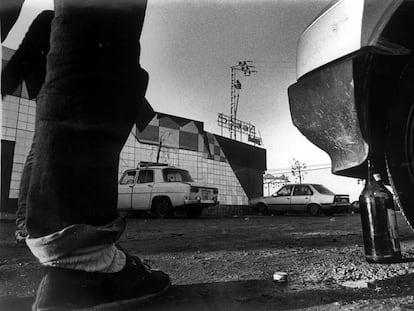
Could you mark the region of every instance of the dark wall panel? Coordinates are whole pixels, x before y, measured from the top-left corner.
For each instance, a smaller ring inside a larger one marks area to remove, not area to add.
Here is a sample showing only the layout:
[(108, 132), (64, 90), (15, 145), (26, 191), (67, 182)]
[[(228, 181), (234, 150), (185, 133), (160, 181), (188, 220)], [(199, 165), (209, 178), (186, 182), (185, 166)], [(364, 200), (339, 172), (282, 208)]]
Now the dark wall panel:
[(217, 140), (226, 157), (230, 164), (242, 167), (250, 168), (259, 170), (264, 171), (266, 170), (266, 149), (260, 148), (217, 135), (214, 136)]
[(249, 199), (257, 197), (263, 196), (263, 171), (255, 169), (242, 167), (238, 167), (237, 165), (232, 165), (230, 164), (242, 187), (246, 194)]
[(180, 131), (179, 136), (179, 146), (180, 148), (189, 150), (198, 151), (199, 147), (198, 145), (199, 141), (199, 136), (198, 134), (182, 131)]
[(149, 142), (158, 143), (159, 141), (159, 128), (158, 126), (148, 125), (141, 133), (137, 128), (136, 135), (140, 141), (141, 140)]
[(235, 141), (234, 140), (215, 135), (215, 137), (219, 144), (235, 174), (249, 199), (252, 198), (263, 195), (263, 175), (265, 170), (267, 169), (266, 164), (266, 150), (258, 147)]

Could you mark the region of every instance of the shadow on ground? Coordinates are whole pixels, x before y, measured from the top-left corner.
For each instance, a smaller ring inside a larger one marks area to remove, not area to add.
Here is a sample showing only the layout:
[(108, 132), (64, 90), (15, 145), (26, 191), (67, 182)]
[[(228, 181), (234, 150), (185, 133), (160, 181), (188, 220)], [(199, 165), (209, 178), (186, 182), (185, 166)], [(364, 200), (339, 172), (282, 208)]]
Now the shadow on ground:
[[(343, 308), (360, 300), (396, 298), (412, 294), (414, 289), (414, 274), (410, 274), (372, 283), (369, 288), (353, 289), (338, 286), (334, 288), (300, 290), (289, 283), (278, 283), (267, 280), (253, 280), (183, 285), (175, 285), (163, 296), (152, 302), (142, 305), (137, 309), (145, 311), (172, 310), (222, 311), (242, 310), (291, 310), (305, 308), (312, 308), (320, 310), (329, 310), (333, 307)], [(34, 299), (32, 296), (23, 298), (4, 298), (0, 300), (0, 311), (21, 311), (30, 310)], [(120, 310), (111, 308), (105, 311)]]
[[(122, 239), (122, 244), (127, 249), (134, 248), (138, 253), (155, 255), (166, 252), (175, 253), (198, 251), (202, 252), (225, 251), (253, 251), (263, 249), (300, 248), (300, 247), (315, 248), (341, 247), (358, 245), (362, 245), (362, 233), (359, 215), (340, 214), (333, 217), (313, 217), (297, 215), (292, 215), (276, 217), (262, 217), (256, 216), (218, 219), (213, 217), (196, 219), (170, 219), (166, 220), (154, 219), (128, 219), (127, 230)], [(412, 232), (400, 214), (397, 220), (401, 242), (414, 242), (414, 237)]]
[(299, 290), (287, 285), (265, 280), (255, 280), (173, 286), (167, 295), (162, 297), (148, 305), (144, 305), (141, 310), (149, 311), (162, 310), (207, 310), (211, 311), (216, 310), (222, 311), (241, 310), (292, 310), (306, 308), (314, 308), (320, 310), (330, 310), (334, 305), (343, 307), (356, 301), (361, 300), (394, 298), (408, 295), (414, 288), (414, 275), (410, 274), (371, 284), (370, 288), (352, 289), (339, 286), (329, 289), (313, 289)]

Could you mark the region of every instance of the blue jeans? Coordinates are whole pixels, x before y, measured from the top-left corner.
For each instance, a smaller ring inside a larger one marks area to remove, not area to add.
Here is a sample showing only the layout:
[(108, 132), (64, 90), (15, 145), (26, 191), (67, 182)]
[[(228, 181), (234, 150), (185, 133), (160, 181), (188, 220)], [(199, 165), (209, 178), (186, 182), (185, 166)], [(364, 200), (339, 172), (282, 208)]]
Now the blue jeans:
[(16, 230), (25, 233), (27, 232), (26, 225), (27, 196), (29, 187), (31, 173), (33, 162), (34, 154), (33, 149), (34, 151), (34, 143), (32, 143), (31, 147), (26, 159), (21, 177), (20, 185), (19, 189), (18, 204), (16, 214)]
[[(31, 172), (27, 198), (27, 219), (26, 224), (29, 235), (34, 238), (45, 236), (75, 224), (85, 224), (95, 226), (102, 226), (112, 222), (118, 217), (117, 206), (117, 186), (119, 154), (128, 136), (137, 116), (138, 108), (142, 104), (145, 90), (142, 71), (139, 66), (140, 45), (139, 40), (145, 15), (146, 1), (125, 2), (130, 7), (121, 6), (114, 0), (77, 2), (70, 0), (55, 1), (55, 17), (52, 23), (50, 52), (47, 57), (47, 69), (46, 80), (37, 99), (37, 120)], [(84, 3), (93, 4), (87, 8)]]

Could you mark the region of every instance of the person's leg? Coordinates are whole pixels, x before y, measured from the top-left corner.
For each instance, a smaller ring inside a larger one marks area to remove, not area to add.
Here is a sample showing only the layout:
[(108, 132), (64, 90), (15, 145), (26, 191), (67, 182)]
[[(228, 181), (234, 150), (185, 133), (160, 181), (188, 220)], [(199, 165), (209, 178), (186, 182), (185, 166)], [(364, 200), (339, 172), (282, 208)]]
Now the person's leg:
[(124, 229), (124, 224), (117, 216), (117, 186), (119, 153), (129, 134), (143, 98), (143, 74), (138, 68), (140, 48), (138, 42), (142, 28), (146, 3), (142, 1), (102, 0), (75, 1), (69, 0), (55, 0), (55, 18), (52, 23), (51, 48), (48, 55), (46, 80), (38, 97), (35, 154), (28, 195), (27, 226), (29, 237), (26, 241), (30, 249), (42, 264), (49, 267), (39, 287), (34, 309), (41, 310), (61, 309), (65, 307), (79, 308), (124, 299), (134, 299), (138, 301), (166, 290), (170, 283), (168, 275), (147, 269), (139, 260), (126, 254), (115, 245)]
[[(52, 24), (51, 47), (48, 57), (46, 81), (38, 97), (37, 109), (38, 119), (35, 147), (35, 159), (29, 191), (27, 227), (32, 238), (49, 234), (73, 224), (103, 225), (114, 221), (118, 216), (116, 212), (118, 168), (119, 153), (129, 134), (136, 117), (141, 98), (139, 93), (140, 74), (137, 68), (139, 56), (139, 39), (143, 22), (145, 7), (142, 1), (133, 2), (121, 1), (125, 6), (118, 6), (115, 1), (81, 1), (83, 7), (70, 6), (78, 1), (64, 0), (56, 1), (55, 18)], [(92, 8), (85, 7), (85, 2), (91, 3)], [(127, 8), (125, 3), (135, 3)]]
[(27, 198), (33, 160), (34, 155), (33, 151), (34, 147), (34, 142), (32, 145), (26, 159), (21, 177), (18, 200), (18, 205), (16, 213), (16, 225), (15, 238), (18, 243), (24, 242), (27, 235), (26, 222)]

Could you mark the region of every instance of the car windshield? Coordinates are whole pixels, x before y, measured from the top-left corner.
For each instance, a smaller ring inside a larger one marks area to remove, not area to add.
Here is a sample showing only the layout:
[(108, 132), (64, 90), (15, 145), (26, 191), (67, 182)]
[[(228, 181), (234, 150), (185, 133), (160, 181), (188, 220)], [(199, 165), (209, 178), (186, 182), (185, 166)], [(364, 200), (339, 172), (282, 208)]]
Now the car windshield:
[(167, 182), (193, 182), (193, 180), (190, 175), (188, 171), (180, 169), (176, 169), (168, 168), (163, 170), (164, 180)]
[(324, 186), (319, 184), (315, 184), (311, 185), (320, 193), (323, 194), (334, 195), (334, 193), (330, 190)]

